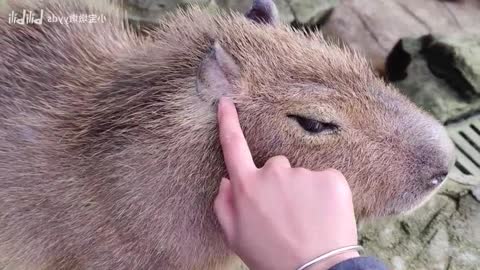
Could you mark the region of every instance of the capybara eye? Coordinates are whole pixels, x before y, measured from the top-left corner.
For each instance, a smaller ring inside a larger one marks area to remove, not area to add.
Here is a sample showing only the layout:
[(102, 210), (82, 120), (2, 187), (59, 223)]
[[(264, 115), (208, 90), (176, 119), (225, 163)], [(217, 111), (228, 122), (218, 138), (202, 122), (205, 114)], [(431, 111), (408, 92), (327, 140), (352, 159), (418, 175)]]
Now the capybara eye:
[(301, 116), (295, 115), (288, 115), (288, 117), (295, 119), (302, 128), (306, 131), (310, 133), (318, 134), (321, 133), (326, 133), (330, 134), (334, 132), (338, 131), (339, 126), (333, 123), (325, 122)]

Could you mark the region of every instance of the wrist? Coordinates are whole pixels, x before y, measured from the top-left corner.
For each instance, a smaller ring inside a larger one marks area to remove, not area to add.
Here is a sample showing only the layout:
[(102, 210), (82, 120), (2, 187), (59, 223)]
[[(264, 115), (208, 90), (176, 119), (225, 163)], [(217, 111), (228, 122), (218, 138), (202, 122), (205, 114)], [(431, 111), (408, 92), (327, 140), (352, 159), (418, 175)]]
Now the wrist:
[(359, 251), (349, 251), (344, 253), (336, 255), (326, 259), (325, 261), (320, 262), (316, 265), (312, 265), (311, 269), (308, 270), (327, 270), (341, 262), (345, 261), (352, 258), (358, 257), (360, 256), (358, 252)]
[(307, 270), (327, 270), (336, 265), (344, 261), (360, 256), (358, 251), (351, 250), (340, 254), (335, 255), (315, 264), (308, 268)]

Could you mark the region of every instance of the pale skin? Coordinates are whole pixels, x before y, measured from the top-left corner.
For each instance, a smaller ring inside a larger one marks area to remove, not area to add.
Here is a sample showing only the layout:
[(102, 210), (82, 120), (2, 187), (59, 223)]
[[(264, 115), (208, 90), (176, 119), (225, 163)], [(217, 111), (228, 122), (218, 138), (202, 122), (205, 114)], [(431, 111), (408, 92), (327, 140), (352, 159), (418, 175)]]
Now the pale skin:
[[(358, 244), (357, 232), (351, 192), (347, 182), (341, 173), (333, 169), (322, 171), (313, 171), (302, 168), (292, 168), (288, 159), (282, 156), (271, 157), (261, 169), (256, 167), (239, 123), (237, 112), (234, 103), (229, 98), (221, 98), (218, 108), (218, 115), (220, 139), (229, 178), (222, 179), (219, 192), (214, 204), (214, 209), (229, 246), (246, 264), (252, 270), (293, 270), (322, 254), (338, 248)], [(326, 270), (342, 261), (359, 256), (358, 252), (351, 251), (330, 258), (322, 263), (311, 266), (308, 270)]]

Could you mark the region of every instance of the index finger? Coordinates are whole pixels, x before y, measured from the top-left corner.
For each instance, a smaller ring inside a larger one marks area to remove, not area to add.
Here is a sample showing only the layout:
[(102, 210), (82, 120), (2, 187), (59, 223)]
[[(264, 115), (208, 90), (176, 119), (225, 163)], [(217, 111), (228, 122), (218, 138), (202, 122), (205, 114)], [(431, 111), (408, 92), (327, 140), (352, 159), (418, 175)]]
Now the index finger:
[(249, 148), (240, 125), (236, 108), (233, 102), (227, 98), (221, 98), (218, 107), (219, 135), (224, 157), (224, 159), (230, 178), (240, 178), (245, 172), (250, 171), (256, 168)]

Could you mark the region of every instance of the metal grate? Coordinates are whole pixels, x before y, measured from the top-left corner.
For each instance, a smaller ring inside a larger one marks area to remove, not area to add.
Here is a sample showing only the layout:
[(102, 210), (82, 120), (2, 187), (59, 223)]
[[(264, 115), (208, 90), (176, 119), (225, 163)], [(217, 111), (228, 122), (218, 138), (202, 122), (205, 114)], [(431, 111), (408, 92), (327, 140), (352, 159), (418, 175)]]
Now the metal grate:
[(465, 175), (476, 176), (480, 176), (480, 114), (463, 121), (453, 124), (447, 126), (448, 132), (456, 147), (457, 160), (454, 168)]

